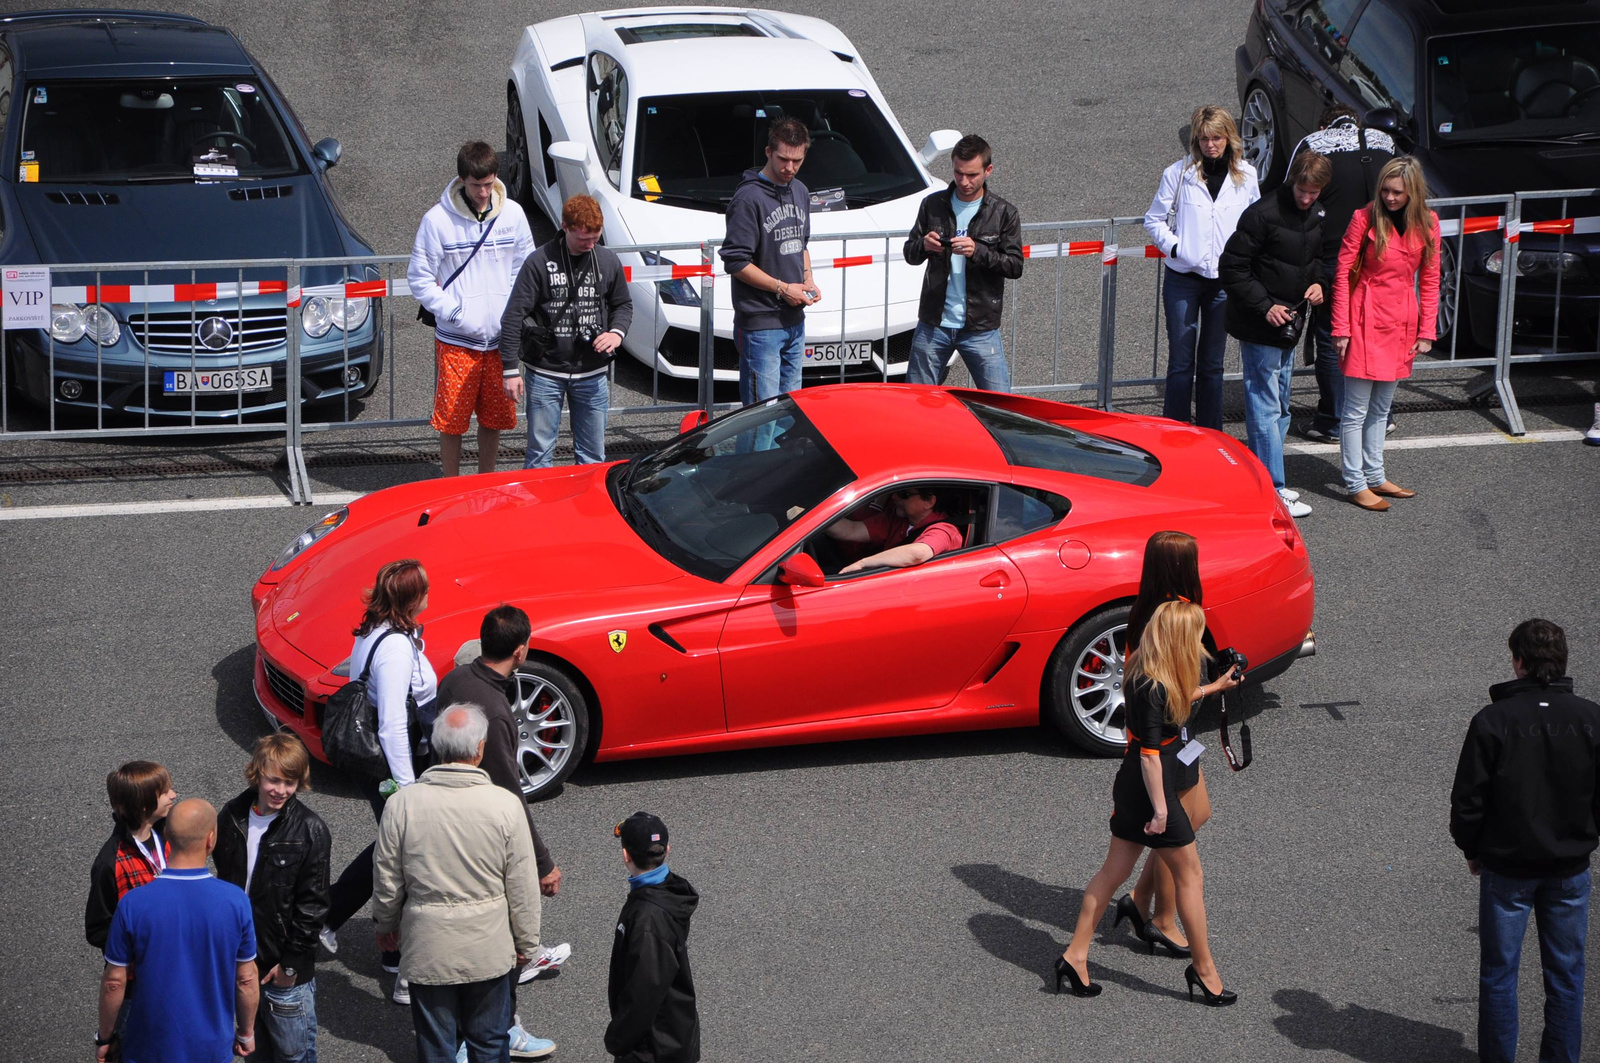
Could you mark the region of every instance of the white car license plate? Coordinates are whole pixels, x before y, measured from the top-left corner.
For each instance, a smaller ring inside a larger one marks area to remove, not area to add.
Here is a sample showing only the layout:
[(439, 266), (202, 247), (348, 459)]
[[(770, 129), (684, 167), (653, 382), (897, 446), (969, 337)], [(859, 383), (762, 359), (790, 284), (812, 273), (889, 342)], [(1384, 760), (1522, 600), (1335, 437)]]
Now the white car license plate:
[(168, 394), (249, 392), (267, 390), (272, 387), (272, 372), (270, 367), (207, 371), (165, 371), (164, 376), (164, 393)]
[(805, 361), (810, 365), (851, 365), (864, 363), (870, 361), (872, 350), (871, 341), (853, 341), (851, 342), (823, 343), (806, 346), (804, 350)]

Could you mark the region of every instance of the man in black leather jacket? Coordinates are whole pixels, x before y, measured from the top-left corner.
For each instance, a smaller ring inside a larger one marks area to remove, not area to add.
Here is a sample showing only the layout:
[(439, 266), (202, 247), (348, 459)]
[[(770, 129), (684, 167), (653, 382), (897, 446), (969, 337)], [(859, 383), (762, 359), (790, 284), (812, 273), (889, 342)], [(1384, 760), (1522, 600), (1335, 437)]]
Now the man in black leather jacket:
[(278, 1063), (298, 1063), (315, 1052), (314, 964), (318, 937), (329, 909), (330, 835), (321, 817), (298, 801), (296, 793), (309, 785), (310, 761), (306, 747), (292, 734), (283, 732), (259, 738), (245, 776), (252, 786), (225, 805), (219, 816), (214, 861), (218, 878), (245, 889), (253, 912), (263, 1004), (257, 1011), (256, 1042), (270, 1047), (270, 1058)]
[(1020, 278), (1023, 267), (1020, 221), (1016, 207), (984, 187), (993, 168), (992, 150), (984, 138), (968, 134), (952, 150), (953, 181), (948, 188), (925, 196), (902, 252), (910, 265), (927, 263), (908, 363), (907, 384), (942, 384), (952, 351), (959, 351), (978, 389), (1009, 392), (1010, 378), (1003, 348), (1001, 328), (1005, 280)]

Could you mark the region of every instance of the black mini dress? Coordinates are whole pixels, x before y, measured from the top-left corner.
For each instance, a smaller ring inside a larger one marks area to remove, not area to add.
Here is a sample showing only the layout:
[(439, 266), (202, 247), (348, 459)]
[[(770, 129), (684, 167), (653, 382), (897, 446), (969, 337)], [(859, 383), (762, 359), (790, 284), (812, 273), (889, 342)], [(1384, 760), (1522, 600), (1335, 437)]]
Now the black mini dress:
[[(1165, 721), (1165, 691), (1141, 675), (1129, 688), (1125, 714), (1128, 744), (1113, 786), (1113, 812), (1110, 822), (1111, 833), (1118, 838), (1152, 848), (1176, 848), (1192, 843), (1196, 836), (1177, 794), (1187, 769), (1175, 756), (1184, 744), (1180, 737), (1182, 726)], [(1143, 830), (1155, 813), (1143, 778), (1142, 761), (1145, 757), (1159, 757), (1167, 812), (1167, 824), (1164, 832), (1155, 836)]]

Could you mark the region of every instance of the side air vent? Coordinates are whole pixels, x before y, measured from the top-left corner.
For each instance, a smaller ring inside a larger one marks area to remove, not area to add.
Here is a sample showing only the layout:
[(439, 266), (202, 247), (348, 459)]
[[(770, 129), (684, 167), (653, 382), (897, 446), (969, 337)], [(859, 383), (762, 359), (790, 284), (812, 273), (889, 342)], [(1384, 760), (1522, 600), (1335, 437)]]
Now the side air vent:
[(294, 185), (252, 185), (240, 187), (230, 188), (229, 193), (230, 199), (237, 201), (249, 201), (287, 198), (294, 193)]
[(582, 55), (559, 61), (553, 64), (549, 68), (551, 72), (557, 72), (582, 65), (584, 61)]
[(847, 63), (854, 63), (855, 60), (855, 56), (845, 53), (837, 51), (833, 51), (833, 54), (841, 61)]
[(53, 191), (46, 193), (46, 198), (52, 202), (65, 205), (115, 205), (120, 202), (119, 197), (116, 193), (85, 192), (70, 192)]

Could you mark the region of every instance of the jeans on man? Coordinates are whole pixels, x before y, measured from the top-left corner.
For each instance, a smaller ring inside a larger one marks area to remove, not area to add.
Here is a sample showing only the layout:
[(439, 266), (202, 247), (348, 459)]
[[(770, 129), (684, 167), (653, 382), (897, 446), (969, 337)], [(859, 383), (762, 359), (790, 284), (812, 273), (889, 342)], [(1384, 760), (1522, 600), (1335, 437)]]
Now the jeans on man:
[(1337, 255), (1322, 262), (1325, 298), (1322, 304), (1312, 309), (1312, 316), (1308, 323), (1306, 343), (1314, 353), (1314, 374), (1318, 391), (1318, 400), (1310, 427), (1333, 436), (1340, 430), (1344, 379), (1340, 366), (1340, 360), (1333, 346), (1332, 329), (1333, 284), (1338, 265)]
[(1285, 486), (1283, 448), (1290, 422), (1290, 402), (1295, 348), (1282, 348), (1240, 341), (1246, 408), (1246, 439), (1248, 448), (1263, 462), (1276, 489)]
[(412, 983), (410, 987), (418, 1063), (454, 1063), (459, 1045), (465, 1040), (468, 1063), (509, 1063), (509, 1031), (513, 1022), (513, 972), (508, 971), (505, 975), (482, 981), (451, 985), (427, 985)]
[(805, 330), (803, 321), (791, 327), (774, 329), (748, 330), (735, 326), (734, 341), (739, 354), (739, 383), (741, 404), (748, 405), (801, 388)]
[(1577, 1063), (1581, 1049), (1590, 872), (1586, 870), (1569, 878), (1521, 879), (1480, 871), (1479, 931), (1480, 953), (1478, 1048), (1482, 1063), (1511, 1063), (1516, 1054), (1518, 1031), (1517, 983), (1521, 952), (1530, 910), (1536, 913), (1545, 989), (1544, 1027), (1538, 1058), (1541, 1063)]
[(281, 987), (263, 982), (257, 1016), (258, 1044), (257, 1057), (265, 1063), (317, 1063), (316, 1044), (317, 1021), (315, 1006), (315, 979), (290, 987)]
[(913, 334), (908, 359), (906, 382), (912, 384), (942, 384), (947, 374), (951, 350), (959, 352), (977, 388), (985, 391), (1010, 392), (1009, 368), (1005, 361), (1001, 329), (978, 330), (931, 325), (919, 321)]
[(527, 375), (526, 394), (527, 446), (524, 468), (545, 468), (551, 466), (564, 401), (570, 400), (571, 419), (576, 464), (596, 464), (605, 462), (605, 432), (609, 397), (608, 374), (604, 372), (577, 379), (553, 377), (530, 371)]
[(1397, 385), (1397, 381), (1376, 381), (1346, 376), (1343, 385), (1343, 403), (1339, 434), (1341, 459), (1345, 488), (1353, 494), (1364, 489), (1380, 486), (1388, 479), (1384, 468), (1384, 449), (1388, 417)]
[(1224, 322), (1226, 293), (1220, 280), (1168, 268), (1165, 273), (1162, 296), (1169, 344), (1169, 363), (1166, 377), (1163, 416), (1185, 423), (1191, 421), (1191, 396), (1193, 400), (1193, 423), (1205, 428), (1222, 429), (1224, 355), (1227, 339)]

